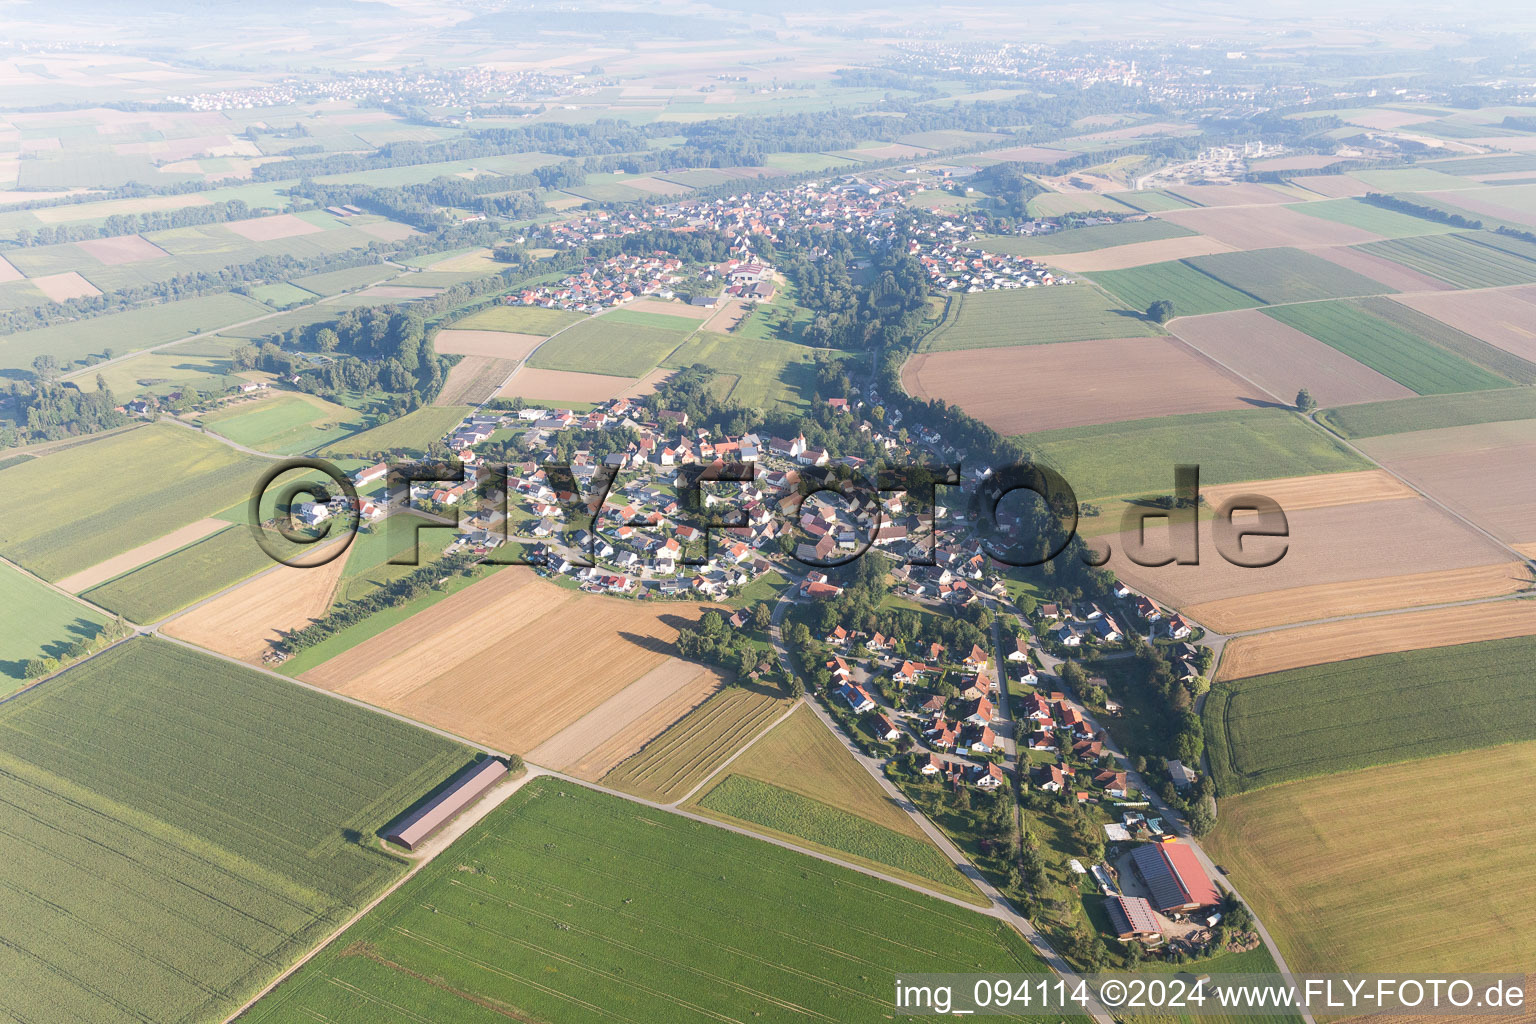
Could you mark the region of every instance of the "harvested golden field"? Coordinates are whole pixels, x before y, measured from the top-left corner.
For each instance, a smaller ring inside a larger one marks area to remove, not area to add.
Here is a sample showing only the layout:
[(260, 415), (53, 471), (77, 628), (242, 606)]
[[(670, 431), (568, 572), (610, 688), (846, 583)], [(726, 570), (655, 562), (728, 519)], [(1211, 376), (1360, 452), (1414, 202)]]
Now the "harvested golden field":
[(1231, 245), (1199, 234), (1122, 245), (1076, 253), (1055, 255), (1046, 258), (1047, 262), (1066, 271), (1076, 273), (1115, 270), (1192, 257), (1234, 251)]
[(1285, 247), (1348, 245), (1378, 240), (1382, 236), (1352, 226), (1305, 215), (1281, 205), (1243, 207), (1212, 207), (1174, 210), (1160, 213), (1160, 217), (1243, 250)]
[(1261, 494), (1276, 500), (1287, 512), (1324, 508), (1342, 505), (1417, 497), (1413, 490), (1384, 470), (1363, 471), (1296, 477), (1203, 487), (1201, 491), (1211, 509), (1219, 508), (1232, 497), (1243, 494)]
[(1444, 291), (1452, 289), (1453, 285), (1376, 254), (1345, 246), (1327, 246), (1305, 249), (1310, 254), (1330, 261), (1346, 269), (1363, 275), (1401, 292), (1428, 291)]
[(1357, 445), (1371, 457), (1440, 502), (1508, 543), (1536, 543), (1536, 521), (1532, 520), (1531, 509), (1536, 506), (1536, 475), (1531, 468), (1536, 462), (1536, 420), (1518, 420), (1436, 429), (1362, 439)]
[(853, 758), (843, 744), (808, 706), (800, 706), (728, 766), (728, 774), (745, 776), (807, 796), (906, 835), (921, 838), (924, 834), (911, 817), (897, 806), (862, 765)]
[(1232, 632), (1318, 619), (1463, 601), (1531, 590), (1531, 575), (1523, 562), (1511, 561), (1464, 568), (1298, 587), (1186, 607), (1186, 613), (1219, 632)]
[(594, 782), (626, 758), (630, 757), (721, 688), (726, 681), (719, 671), (673, 657), (662, 663), (526, 754), (529, 762), (563, 771)]
[(160, 628), (163, 634), (258, 665), (271, 646), (286, 631), (304, 627), (328, 611), (346, 564), (347, 553), (315, 569), (279, 566), (226, 593), (175, 618)]
[(1466, 291), (1447, 291), (1437, 294), (1415, 294), (1392, 296), (1396, 301), (1528, 361), (1536, 361), (1536, 286), (1526, 285), (1515, 288)]
[(433, 339), (435, 350), (441, 354), (456, 354), (514, 360), (524, 359), (532, 349), (545, 340), (545, 336), (486, 330), (468, 330), (447, 329), (437, 332)]
[(1217, 673), (1217, 680), (1233, 680), (1296, 668), (1392, 652), (1424, 649), (1536, 634), (1536, 600), (1517, 599), (1354, 619), (1237, 637), (1226, 644)]
[[(1527, 574), (1518, 571), (1508, 552), (1421, 498), (1405, 498), (1288, 511), (1289, 539), (1284, 557), (1268, 568), (1246, 568), (1230, 564), (1215, 548), (1209, 520), (1199, 523), (1200, 564), (1151, 568), (1137, 565), (1126, 556), (1130, 534), (1118, 533), (1112, 566), (1126, 582), (1158, 600), (1181, 609), (1210, 628), (1225, 633), (1349, 614), (1467, 599), (1520, 589)], [(1166, 523), (1150, 520), (1142, 561), (1151, 561), (1170, 553)], [(1247, 549), (1259, 553), (1276, 551), (1281, 545), (1275, 539), (1257, 538), (1247, 541)]]
[(1020, 346), (998, 349), (945, 351), (916, 354), (903, 368), (902, 382), (915, 397), (946, 400), (1006, 435), (1176, 414), (1247, 408), (1269, 398), (1187, 347), (1163, 336)]
[(155, 540), (139, 546), (82, 571), (59, 580), (57, 584), (60, 588), (78, 594), (223, 529), (230, 525), (227, 521), (211, 518), (205, 518), (189, 524)]
[(517, 397), (544, 402), (602, 402), (637, 385), (634, 378), (572, 371), (537, 369), (524, 365), (508, 383), (498, 391), (496, 397), (507, 398)]
[(1536, 743), (1520, 743), (1285, 784), (1221, 801), (1218, 826), (1204, 841), (1211, 856), (1225, 867), (1274, 936), (1292, 969), (1306, 972), (1523, 971), (1536, 959), (1536, 865), (1529, 853), (1536, 840), (1536, 817), (1529, 813), (1530, 780), (1536, 771)]
[(305, 673), (304, 681), (362, 700), (507, 751), (529, 752), (667, 661), (679, 628), (691, 626), (706, 609), (695, 605), (658, 605), (576, 592), (539, 580), (528, 567), (511, 565)]
[(671, 379), (678, 371), (674, 369), (659, 367), (638, 380), (632, 381), (628, 387), (615, 394), (615, 398), (634, 398), (643, 397), (654, 393), (662, 384)]
[(1247, 379), (1281, 402), (1292, 402), (1301, 387), (1307, 387), (1322, 407), (1414, 396), (1414, 391), (1353, 359), (1338, 350), (1253, 308), (1179, 318), (1168, 328), (1184, 342)]
[(0, 257), (0, 283), (4, 283), (18, 281), (24, 279), (24, 275), (11, 264), (2, 257)]
[(516, 360), (471, 355), (463, 358), (452, 367), (438, 395), (431, 404), (442, 406), (478, 405), (495, 395), (516, 367)]

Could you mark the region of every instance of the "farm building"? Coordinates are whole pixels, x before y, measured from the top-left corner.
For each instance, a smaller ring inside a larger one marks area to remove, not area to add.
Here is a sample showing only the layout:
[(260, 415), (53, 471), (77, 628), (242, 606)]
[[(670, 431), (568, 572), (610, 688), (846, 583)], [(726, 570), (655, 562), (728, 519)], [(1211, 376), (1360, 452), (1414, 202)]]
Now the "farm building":
[(500, 759), (489, 758), (464, 769), (440, 792), (414, 810), (396, 821), (384, 834), (384, 839), (398, 843), (412, 851), (508, 773), (508, 769)]
[(1151, 904), (1162, 913), (1178, 913), (1220, 903), (1220, 894), (1200, 864), (1194, 850), (1186, 844), (1170, 841), (1140, 845), (1132, 851), (1133, 865), (1151, 893)]
[(1161, 934), (1157, 919), (1149, 902), (1144, 898), (1132, 896), (1110, 896), (1104, 902), (1114, 934), (1122, 940), (1132, 938), (1140, 939), (1157, 937)]

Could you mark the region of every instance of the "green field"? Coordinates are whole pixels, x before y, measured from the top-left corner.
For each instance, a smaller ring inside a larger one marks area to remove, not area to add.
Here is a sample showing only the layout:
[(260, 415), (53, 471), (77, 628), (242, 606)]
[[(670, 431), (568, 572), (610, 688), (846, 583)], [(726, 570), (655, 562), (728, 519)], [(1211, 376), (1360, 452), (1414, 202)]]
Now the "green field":
[(1398, 302), (1379, 297), (1364, 297), (1354, 300), (1352, 304), (1383, 320), (1514, 383), (1525, 385), (1536, 385), (1536, 365)]
[(1536, 282), (1536, 246), (1487, 232), (1453, 233), (1367, 243), (1354, 248), (1388, 258), (1462, 288), (1477, 288), (1503, 286)]
[(1350, 176), (1366, 183), (1381, 192), (1415, 192), (1465, 188), (1468, 184), (1466, 180), (1426, 167), (1358, 170), (1350, 172)]
[(399, 273), (398, 269), (388, 265), (372, 264), (292, 279), (292, 284), (311, 292), (322, 295), (331, 295), (388, 280)]
[(59, 580), (245, 499), (267, 463), (190, 430), (167, 424), (153, 424), (104, 437), (6, 471), (6, 486), (0, 489), (0, 552), (49, 580)]
[(1160, 330), (1141, 314), (1145, 307), (1121, 308), (1114, 299), (1089, 283), (951, 295), (946, 318), (923, 340), (920, 351), (945, 351), (1156, 335)]
[(1373, 465), (1290, 412), (1272, 408), (1174, 416), (1035, 433), (1024, 437), (1026, 445), (1062, 473), (1080, 499), (1091, 500), (1122, 496), (1171, 494), (1175, 464), (1199, 464), (1202, 485), (1369, 469)]
[(1032, 217), (1053, 217), (1076, 213), (1090, 214), (1097, 213), (1123, 213), (1138, 209), (1121, 203), (1107, 195), (1086, 192), (1068, 193), (1045, 192), (1032, 198), (1027, 203), (1026, 212)]
[(1256, 297), (1264, 304), (1290, 303), (1364, 295), (1378, 295), (1396, 290), (1315, 255), (1291, 248), (1273, 248), (1193, 257), (1183, 262), (1239, 291)]
[(578, 1021), (771, 1022), (814, 1020), (858, 1024), (888, 1018), (895, 973), (909, 970), (1039, 973), (1045, 968), (1017, 933), (1003, 922), (774, 846), (554, 779), (534, 779), (433, 863), (250, 1012), (251, 1024), (308, 1019), (343, 1024), (389, 1018), (428, 1021), (518, 1019), (559, 1024)]
[[(1359, 228), (1390, 238), (1407, 237), (1429, 234), (1447, 233), (1456, 230), (1451, 226), (1409, 214), (1379, 207), (1360, 198), (1342, 198), (1331, 200), (1293, 204), (1290, 209), (1311, 216)], [(1417, 196), (1408, 198), (1413, 202), (1423, 203)]]
[(0, 844), (8, 884), (0, 890), (0, 918), (5, 919), (4, 975), (29, 982), (5, 987), (6, 1014), (20, 1020), (195, 1021), (222, 1019), (341, 923), (406, 866), (380, 848), (373, 834), (470, 759), (469, 750), (398, 721), (163, 641), (132, 639), (0, 707), (0, 796), (8, 810)]
[(816, 847), (841, 852), (952, 888), (969, 887), (956, 866), (931, 843), (902, 834), (798, 793), (731, 773), (698, 801), (700, 807), (738, 820), (762, 826), (771, 833), (804, 839)]
[(1512, 383), (1470, 362), (1352, 304), (1336, 301), (1265, 308), (1266, 315), (1313, 337), (1422, 395), (1505, 388)]
[(1524, 971), (1536, 956), (1536, 914), (1530, 901), (1505, 899), (1508, 894), (1529, 892), (1533, 883), (1531, 848), (1536, 842), (1536, 818), (1529, 814), (1529, 780), (1536, 771), (1536, 743), (1529, 742), (1384, 766), (1293, 783), (1222, 800), (1218, 826), (1202, 843), (1244, 891), (1296, 972)]
[(702, 364), (719, 374), (731, 390), (721, 395), (746, 407), (772, 411), (779, 408), (807, 409), (815, 384), (815, 359), (818, 354), (836, 356), (844, 354), (839, 350), (816, 349), (795, 343), (752, 339), (746, 336), (699, 332), (667, 357), (663, 366), (681, 368)]
[(337, 440), (322, 450), (321, 454), (328, 457), (349, 456), (360, 458), (371, 458), (377, 453), (398, 449), (424, 453), (428, 445), (446, 437), (458, 423), (474, 410), (468, 406), (425, 406), (406, 415), (366, 431)]
[(1011, 237), (1007, 236), (988, 236), (978, 239), (977, 244), (985, 250), (1032, 257), (1085, 252), (1103, 248), (1192, 235), (1197, 233), (1167, 220), (1149, 219), (1071, 229), (1038, 236)]
[(82, 596), (137, 623), (153, 623), (275, 564), (260, 547), (246, 526), (232, 526), (85, 592)]
[(603, 785), (654, 800), (668, 802), (682, 798), (746, 743), (752, 741), (787, 705), (781, 696), (769, 689), (731, 686), (714, 695), (610, 772), (602, 779)]
[(287, 282), (278, 282), (259, 286), (251, 289), (251, 295), (258, 300), (274, 307), (280, 307), (316, 299), (318, 294)]
[(1536, 418), (1536, 389), (1510, 388), (1461, 394), (1410, 398), (1355, 405), (1325, 410), (1318, 417), (1346, 438), (1359, 438), (1484, 423)]
[(0, 676), (18, 684), (24, 680), (27, 661), (45, 656), (57, 658), (74, 642), (96, 636), (106, 624), (106, 618), (98, 611), (74, 601), (8, 565), (0, 564), (0, 607), (6, 608), (6, 625), (0, 632)]
[(272, 310), (251, 299), (230, 293), (224, 293), (181, 300), (110, 315), (0, 336), (0, 368), (31, 369), (32, 359), (41, 354), (51, 354), (64, 366), (82, 357), (101, 354), (110, 346), (119, 355), (268, 314)]
[[(629, 313), (626, 319), (624, 310), (604, 314), (572, 327), (541, 346), (528, 360), (527, 365), (536, 368), (641, 377), (654, 368), (674, 350), (697, 325), (696, 321), (664, 315)], [(684, 326), (660, 325), (637, 321), (641, 319), (674, 322)]]
[(1536, 637), (1517, 638), (1387, 654), (1290, 670), (1213, 685), (1202, 711), (1210, 760), (1221, 794), (1233, 794), (1293, 780), (1529, 739), (1536, 728), (1536, 693), (1529, 685), (1529, 667), (1536, 652)]
[(535, 335), (548, 335), (589, 318), (586, 314), (569, 311), (530, 306), (515, 306), (497, 305), (477, 312), (452, 324), (454, 329), (479, 330), (494, 330)]
[(277, 393), (254, 401), (236, 402), (202, 417), (199, 422), (213, 432), (248, 447), (277, 454), (294, 455), (310, 451), (328, 443), (335, 443), (362, 427), (362, 417), (354, 410), (308, 395), (289, 393)]
[(1194, 267), (1188, 261), (1178, 260), (1119, 270), (1098, 272), (1091, 275), (1094, 280), (1123, 302), (1127, 308), (1143, 312), (1156, 300), (1172, 301), (1177, 317), (1252, 308), (1263, 304), (1257, 297), (1236, 289)]

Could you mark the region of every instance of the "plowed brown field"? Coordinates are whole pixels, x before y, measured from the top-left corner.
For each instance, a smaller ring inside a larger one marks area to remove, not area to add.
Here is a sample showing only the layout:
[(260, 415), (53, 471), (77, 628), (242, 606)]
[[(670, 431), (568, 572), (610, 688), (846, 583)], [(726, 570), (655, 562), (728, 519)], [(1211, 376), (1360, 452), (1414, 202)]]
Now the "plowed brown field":
[[(1502, 548), (1423, 499), (1409, 498), (1288, 511), (1289, 545), (1284, 558), (1267, 568), (1244, 568), (1230, 564), (1215, 550), (1209, 521), (1200, 524), (1200, 565), (1139, 566), (1126, 557), (1127, 533), (1118, 534), (1111, 567), (1132, 586), (1223, 633), (1363, 612), (1405, 608), (1510, 592), (1529, 584), (1529, 574)], [(1168, 551), (1166, 525), (1148, 526), (1145, 562)], [(1247, 541), (1247, 549), (1266, 553), (1280, 546), (1273, 540), (1260, 538)]]
[(1437, 294), (1391, 296), (1394, 300), (1529, 361), (1536, 361), (1536, 285), (1509, 289), (1466, 291), (1447, 291)]
[(545, 339), (542, 335), (523, 334), (489, 330), (465, 330), (447, 329), (438, 332), (434, 337), (434, 347), (440, 354), (460, 354), (468, 356), (482, 356), (501, 359), (521, 359)]
[(1491, 602), (1326, 623), (1234, 638), (1225, 646), (1217, 674), (1219, 680), (1232, 680), (1295, 668), (1398, 651), (1415, 650), (1536, 634), (1536, 600), (1519, 599)]
[(1168, 338), (1156, 337), (1019, 346), (1013, 348), (925, 353), (914, 355), (902, 372), (907, 391), (922, 398), (939, 398), (958, 406), (1005, 435), (1174, 414), (1247, 408), (1270, 399), (1192, 350)]
[(520, 396), (529, 399), (544, 401), (601, 402), (635, 386), (634, 378), (578, 372), (540, 369), (524, 366), (509, 383), (497, 392), (497, 397), (508, 398)]
[(1194, 208), (1163, 212), (1159, 216), (1197, 232), (1217, 239), (1243, 250), (1277, 247), (1347, 245), (1379, 240), (1382, 236), (1353, 226), (1305, 215), (1280, 205), (1267, 206)]
[(1192, 257), (1233, 251), (1233, 247), (1224, 242), (1201, 235), (1195, 235), (1135, 243), (1082, 252), (1046, 257), (1047, 262), (1064, 270), (1076, 273), (1115, 270)]
[(1293, 401), (1300, 388), (1307, 387), (1322, 407), (1414, 396), (1415, 392), (1354, 360), (1334, 348), (1254, 309), (1179, 318), (1169, 327), (1177, 337), (1251, 381), (1283, 403)]

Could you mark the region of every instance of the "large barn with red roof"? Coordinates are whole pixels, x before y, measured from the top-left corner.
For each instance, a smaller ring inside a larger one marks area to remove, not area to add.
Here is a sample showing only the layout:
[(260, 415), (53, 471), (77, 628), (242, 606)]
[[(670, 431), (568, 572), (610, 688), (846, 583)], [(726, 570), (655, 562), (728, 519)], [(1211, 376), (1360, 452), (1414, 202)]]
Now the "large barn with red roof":
[(1201, 865), (1192, 847), (1175, 841), (1140, 845), (1132, 851), (1134, 867), (1149, 890), (1151, 904), (1162, 913), (1179, 913), (1218, 904), (1221, 900), (1221, 894)]

